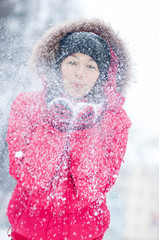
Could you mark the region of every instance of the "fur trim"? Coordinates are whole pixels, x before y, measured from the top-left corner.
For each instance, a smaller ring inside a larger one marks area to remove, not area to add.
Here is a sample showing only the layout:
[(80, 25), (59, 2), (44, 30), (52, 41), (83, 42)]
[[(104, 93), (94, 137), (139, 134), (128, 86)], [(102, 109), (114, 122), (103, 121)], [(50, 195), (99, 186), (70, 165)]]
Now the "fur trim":
[(44, 33), (42, 37), (37, 43), (33, 49), (31, 57), (29, 61), (29, 64), (33, 73), (34, 77), (38, 78), (43, 76), (47, 74), (50, 68), (53, 64), (56, 52), (58, 48), (60, 40), (68, 33), (82, 31), (93, 32), (104, 38), (108, 45), (110, 46), (117, 57), (119, 62), (117, 77), (117, 92), (124, 94), (125, 91), (130, 79), (131, 70), (130, 65), (130, 57), (127, 50), (125, 45), (118, 35), (114, 31), (110, 26), (111, 25), (105, 24), (102, 20), (96, 19), (89, 20), (85, 19), (76, 21), (63, 24), (65, 25), (56, 26), (58, 27), (53, 27)]

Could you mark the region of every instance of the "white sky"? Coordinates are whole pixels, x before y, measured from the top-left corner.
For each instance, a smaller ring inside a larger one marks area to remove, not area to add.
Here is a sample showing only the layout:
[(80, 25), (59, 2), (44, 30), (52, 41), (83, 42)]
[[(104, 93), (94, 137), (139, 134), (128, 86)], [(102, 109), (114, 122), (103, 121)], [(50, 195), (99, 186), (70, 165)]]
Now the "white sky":
[(81, 4), (85, 7), (84, 17), (98, 17), (103, 19), (113, 27), (125, 41), (129, 43), (128, 46), (131, 52), (134, 64), (134, 72), (136, 76), (135, 79), (136, 83), (131, 85), (127, 95), (127, 98), (125, 107), (135, 127), (150, 134), (159, 134), (159, 60), (159, 11), (158, 0), (153, 0), (149, 1), (145, 0), (135, 0), (131, 1), (127, 0), (81, 0)]

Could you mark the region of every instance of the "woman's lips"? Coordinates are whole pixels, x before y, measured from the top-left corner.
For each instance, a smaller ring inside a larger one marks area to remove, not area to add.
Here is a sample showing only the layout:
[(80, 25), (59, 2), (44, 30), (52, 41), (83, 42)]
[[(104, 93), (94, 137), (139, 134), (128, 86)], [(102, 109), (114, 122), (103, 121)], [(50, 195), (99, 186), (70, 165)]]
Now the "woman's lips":
[(72, 83), (72, 85), (76, 88), (83, 88), (84, 86), (84, 84), (76, 82)]

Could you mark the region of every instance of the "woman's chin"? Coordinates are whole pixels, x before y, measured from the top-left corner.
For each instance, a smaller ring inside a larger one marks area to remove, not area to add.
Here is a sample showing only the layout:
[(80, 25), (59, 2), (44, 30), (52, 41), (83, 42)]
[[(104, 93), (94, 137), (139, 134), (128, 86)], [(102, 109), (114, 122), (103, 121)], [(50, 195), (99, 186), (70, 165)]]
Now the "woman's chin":
[(67, 96), (68, 95), (72, 98), (82, 98), (86, 96), (87, 95), (79, 91), (77, 92), (67, 92)]

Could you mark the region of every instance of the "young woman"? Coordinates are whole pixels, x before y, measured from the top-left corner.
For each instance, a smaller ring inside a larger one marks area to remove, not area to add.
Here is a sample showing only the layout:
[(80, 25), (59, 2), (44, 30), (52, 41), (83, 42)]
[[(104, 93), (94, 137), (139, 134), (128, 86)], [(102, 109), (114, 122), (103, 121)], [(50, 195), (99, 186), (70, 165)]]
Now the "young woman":
[(9, 148), (10, 162), (10, 174), (18, 181), (10, 201), (7, 212), (12, 228), (11, 236), (13, 240), (21, 240), (25, 239), (36, 240), (69, 240), (96, 239), (101, 240), (109, 226), (110, 216), (106, 204), (106, 194), (115, 182), (125, 153), (128, 135), (128, 130), (131, 124), (123, 108), (124, 100), (123, 94), (126, 88), (129, 77), (129, 58), (122, 42), (109, 26), (98, 20), (85, 20), (71, 23), (48, 30), (36, 45), (31, 56), (30, 63), (34, 75), (43, 82), (43, 89), (38, 92), (29, 92), (21, 93), (13, 103), (10, 115), (7, 139)]

